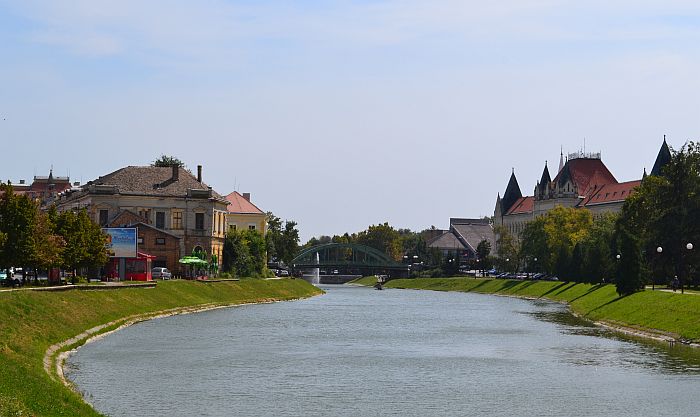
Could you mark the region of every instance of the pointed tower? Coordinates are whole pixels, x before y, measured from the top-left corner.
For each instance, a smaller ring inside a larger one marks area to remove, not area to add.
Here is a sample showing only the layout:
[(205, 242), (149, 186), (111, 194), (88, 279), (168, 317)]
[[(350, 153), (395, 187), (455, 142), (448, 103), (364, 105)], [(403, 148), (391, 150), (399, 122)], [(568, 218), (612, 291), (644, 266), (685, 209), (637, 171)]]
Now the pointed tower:
[(551, 187), (551, 178), (548, 169), (547, 161), (546, 160), (544, 169), (541, 178), (538, 183), (536, 191), (536, 199), (540, 200), (549, 198), (549, 191)]
[(646, 169), (646, 167), (644, 167), (643, 176), (642, 175), (642, 180), (646, 179), (648, 175)]
[(522, 197), (522, 194), (516, 178), (513, 170), (513, 171), (508, 184), (502, 200), (501, 199), (502, 211), (503, 214), (507, 213), (516, 201)]
[(561, 172), (562, 168), (563, 170), (564, 164), (563, 147), (561, 147), (560, 156), (559, 167), (558, 172)]
[(660, 176), (662, 173), (662, 169), (665, 165), (669, 163), (671, 159), (671, 153), (666, 141), (666, 135), (664, 135), (664, 139), (661, 147), (658, 154), (650, 175)]
[(497, 198), (494, 211), (494, 221), (495, 225), (501, 225), (502, 223), (502, 201), (500, 196), (500, 192), (499, 191)]

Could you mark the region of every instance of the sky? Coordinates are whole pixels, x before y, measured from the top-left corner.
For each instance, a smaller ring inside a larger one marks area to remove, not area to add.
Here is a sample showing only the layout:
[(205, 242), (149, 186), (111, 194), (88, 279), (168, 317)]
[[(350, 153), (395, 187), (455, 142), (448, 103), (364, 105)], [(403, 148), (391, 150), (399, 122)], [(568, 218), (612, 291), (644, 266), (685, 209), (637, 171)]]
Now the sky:
[(546, 163), (557, 168), (561, 150), (602, 152), (602, 159), (619, 181), (635, 180), (652, 167), (665, 134), (673, 149), (700, 137), (700, 3), (693, 1), (610, 1), (504, 0), (499, 1), (439, 0), (242, 1), (208, 0), (98, 1), (0, 0), (0, 179), (16, 181), (53, 172), (83, 183), (128, 165), (147, 165), (163, 154), (177, 156), (193, 170), (203, 164), (203, 180), (220, 193), (249, 192), (259, 208), (298, 222), (303, 242), (312, 236), (357, 232), (379, 222), (416, 230), (448, 227), (450, 217), (492, 216), (497, 193), (503, 193), (513, 168), (524, 194), (531, 195)]

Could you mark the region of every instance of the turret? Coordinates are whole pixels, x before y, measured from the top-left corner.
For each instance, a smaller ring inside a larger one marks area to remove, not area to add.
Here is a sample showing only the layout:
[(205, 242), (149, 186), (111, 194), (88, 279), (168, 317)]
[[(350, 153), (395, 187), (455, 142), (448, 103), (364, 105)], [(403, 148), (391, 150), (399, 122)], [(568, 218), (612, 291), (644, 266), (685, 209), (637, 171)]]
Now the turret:
[(539, 181), (535, 191), (535, 198), (538, 200), (546, 199), (550, 197), (549, 191), (551, 187), (551, 179), (546, 160), (545, 165), (540, 181)]
[(650, 175), (658, 176), (662, 175), (662, 170), (664, 166), (670, 162), (671, 158), (671, 153), (666, 141), (666, 135), (664, 135), (664, 139), (658, 154)]
[(507, 213), (510, 208), (514, 205), (516, 201), (522, 197), (522, 194), (516, 178), (513, 169), (512, 174), (509, 180), (503, 199), (501, 200), (502, 212), (503, 214)]

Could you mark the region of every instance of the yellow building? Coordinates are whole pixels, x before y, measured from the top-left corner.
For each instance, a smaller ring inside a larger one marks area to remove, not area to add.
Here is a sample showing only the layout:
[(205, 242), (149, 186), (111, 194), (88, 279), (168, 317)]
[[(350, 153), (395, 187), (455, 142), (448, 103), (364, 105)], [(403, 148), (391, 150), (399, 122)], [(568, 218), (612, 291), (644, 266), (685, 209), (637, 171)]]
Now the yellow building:
[(267, 230), (266, 214), (250, 201), (250, 193), (245, 193), (241, 194), (235, 191), (224, 197), (228, 202), (226, 217), (227, 230), (256, 230), (264, 235)]

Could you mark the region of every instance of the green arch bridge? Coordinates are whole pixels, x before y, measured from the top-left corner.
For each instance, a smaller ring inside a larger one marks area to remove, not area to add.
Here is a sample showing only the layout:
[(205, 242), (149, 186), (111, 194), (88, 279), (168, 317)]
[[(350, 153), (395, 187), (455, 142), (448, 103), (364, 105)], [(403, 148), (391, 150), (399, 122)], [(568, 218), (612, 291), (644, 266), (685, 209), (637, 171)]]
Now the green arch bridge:
[[(384, 253), (374, 248), (365, 245), (349, 243), (326, 243), (304, 249), (292, 260), (292, 266), (295, 271), (318, 268), (322, 271), (321, 275), (329, 275), (333, 274), (344, 275), (364, 275), (383, 274), (392, 277), (408, 277), (409, 266), (395, 261)], [(318, 264), (316, 260), (317, 252), (319, 256)]]

